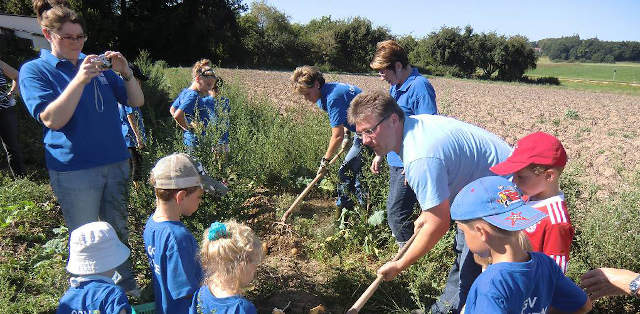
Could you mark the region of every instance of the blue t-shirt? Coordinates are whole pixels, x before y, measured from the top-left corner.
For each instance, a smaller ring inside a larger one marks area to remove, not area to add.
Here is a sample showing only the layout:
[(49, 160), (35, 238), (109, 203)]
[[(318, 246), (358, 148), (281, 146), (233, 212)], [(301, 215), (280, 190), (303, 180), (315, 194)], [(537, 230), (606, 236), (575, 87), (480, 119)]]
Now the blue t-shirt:
[(81, 283), (75, 287), (70, 287), (61, 298), (57, 309), (56, 314), (95, 313), (102, 313), (106, 314), (115, 313), (119, 313), (124, 309), (127, 313), (131, 313), (131, 307), (125, 294), (120, 287), (116, 286), (110, 278), (99, 276), (93, 276), (93, 279)]
[(122, 127), (122, 133), (125, 140), (127, 147), (136, 147), (138, 143), (137, 144), (137, 139), (128, 119), (128, 115), (134, 114), (134, 119), (137, 123), (137, 126), (142, 138), (142, 142), (146, 141), (146, 134), (144, 126), (142, 117), (142, 113), (138, 107), (131, 107), (126, 105), (118, 104), (120, 119)]
[(234, 296), (222, 298), (218, 298), (213, 295), (207, 285), (200, 288), (193, 298), (189, 313), (192, 314), (208, 313), (225, 314), (256, 314), (257, 310), (253, 304), (242, 296)]
[(506, 159), (511, 152), (511, 147), (496, 135), (476, 126), (449, 117), (426, 115), (410, 116), (405, 118), (403, 135), (402, 152), (406, 179), (416, 196), (422, 210), (428, 210), (448, 199), (452, 202), (457, 194), (464, 186), (478, 178), (491, 175), (490, 167)]
[[(45, 153), (45, 159), (48, 169), (59, 171), (69, 171), (92, 168), (122, 161), (128, 159), (129, 155), (122, 135), (117, 103), (127, 103), (127, 93), (122, 79), (111, 70), (107, 70), (91, 80), (84, 88), (79, 102), (70, 120), (60, 130), (52, 130), (43, 125)], [(26, 63), (20, 68), (19, 81), (22, 97), (29, 112), (40, 124), (40, 113), (63, 92), (78, 71), (78, 67), (74, 66), (70, 61), (58, 58), (45, 49), (42, 49), (39, 58)], [(78, 63), (79, 67), (86, 56), (80, 54)]]
[(194, 237), (180, 221), (171, 221), (155, 222), (152, 215), (147, 221), (143, 235), (144, 242), (152, 273), (156, 310), (162, 313), (185, 313), (191, 304), (191, 295), (196, 292), (201, 283), (202, 277), (202, 271), (197, 257), (198, 251), (198, 246)]
[(529, 252), (531, 259), (526, 262), (506, 262), (489, 265), (485, 271), (479, 275), (472, 285), (466, 300), (465, 313), (471, 314), (476, 313), (547, 313), (550, 306), (563, 312), (573, 312), (581, 308), (587, 300), (586, 294), (566, 276), (554, 261), (543, 253), (535, 252)]
[(317, 102), (317, 106), (328, 114), (329, 121), (332, 128), (342, 125), (352, 132), (355, 132), (355, 126), (347, 123), (347, 111), (350, 105), (351, 100), (357, 95), (362, 92), (357, 86), (336, 82), (331, 83), (325, 83), (321, 89), (321, 97)]
[[(191, 124), (197, 116), (205, 128), (207, 126), (211, 115), (206, 104), (206, 101), (202, 101), (207, 97), (201, 97), (196, 90), (188, 88), (184, 88), (172, 104), (173, 108), (180, 109), (185, 113), (185, 117), (187, 124)], [(193, 146), (197, 145), (197, 138), (195, 134), (189, 130), (190, 131), (183, 131), (183, 143), (187, 146)]]
[[(426, 114), (434, 115), (438, 114), (436, 102), (436, 96), (435, 91), (429, 80), (421, 75), (415, 67), (412, 72), (401, 86), (393, 85), (390, 88), (390, 96), (395, 99), (400, 108), (402, 109), (406, 116)], [(399, 167), (403, 167), (403, 163), (400, 157), (392, 151), (387, 154), (387, 161), (390, 166)]]
[(212, 96), (208, 96), (202, 99), (210, 115), (211, 123), (222, 129), (222, 134), (217, 144), (229, 144), (230, 110), (230, 101), (227, 97), (222, 97), (216, 98)]

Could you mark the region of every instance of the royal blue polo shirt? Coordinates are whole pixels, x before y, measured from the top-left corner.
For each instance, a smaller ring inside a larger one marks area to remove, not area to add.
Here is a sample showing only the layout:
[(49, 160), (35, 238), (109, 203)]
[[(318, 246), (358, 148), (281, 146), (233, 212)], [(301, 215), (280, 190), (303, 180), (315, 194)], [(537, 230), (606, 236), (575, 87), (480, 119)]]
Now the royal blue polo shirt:
[[(429, 80), (420, 74), (416, 68), (412, 68), (414, 69), (401, 86), (395, 85), (390, 86), (390, 94), (396, 101), (405, 114), (405, 116), (427, 114), (434, 115), (438, 114), (436, 102), (436, 96), (435, 91)], [(387, 161), (390, 166), (399, 167), (403, 167), (402, 159), (393, 151), (387, 154)]]
[(321, 88), (321, 96), (317, 103), (319, 108), (328, 113), (329, 122), (332, 128), (342, 125), (351, 131), (355, 133), (355, 126), (347, 123), (347, 111), (350, 105), (351, 100), (357, 95), (361, 93), (361, 89), (356, 86), (337, 82), (332, 83), (325, 83)]
[[(121, 132), (118, 103), (127, 103), (127, 95), (123, 80), (111, 70), (107, 70), (91, 80), (84, 88), (79, 102), (70, 120), (60, 130), (53, 130), (43, 125), (46, 164), (48, 169), (58, 171), (69, 171), (92, 168), (126, 160), (130, 157)], [(48, 105), (59, 97), (77, 73), (80, 66), (86, 56), (80, 53), (77, 67), (65, 59), (59, 59), (46, 49), (42, 49), (39, 58), (26, 63), (20, 68), (19, 81), (22, 97), (30, 115), (42, 124), (39, 115)]]

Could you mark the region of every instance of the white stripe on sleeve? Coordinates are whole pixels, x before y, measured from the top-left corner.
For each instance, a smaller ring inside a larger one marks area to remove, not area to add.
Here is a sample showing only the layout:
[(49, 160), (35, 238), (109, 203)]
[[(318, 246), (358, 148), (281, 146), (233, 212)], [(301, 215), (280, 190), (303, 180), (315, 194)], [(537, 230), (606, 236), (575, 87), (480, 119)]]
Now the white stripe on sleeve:
[(551, 205), (547, 205), (548, 214), (550, 221), (551, 219), (551, 224), (556, 224), (556, 221), (554, 217), (555, 217), (554, 212)]

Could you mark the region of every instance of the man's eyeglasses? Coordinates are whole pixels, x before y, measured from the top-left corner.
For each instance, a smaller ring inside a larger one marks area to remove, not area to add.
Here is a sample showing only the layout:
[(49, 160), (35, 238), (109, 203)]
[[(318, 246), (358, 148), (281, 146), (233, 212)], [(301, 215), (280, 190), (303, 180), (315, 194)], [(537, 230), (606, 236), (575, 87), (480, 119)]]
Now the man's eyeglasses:
[(88, 36), (84, 34), (82, 34), (75, 36), (63, 36), (57, 33), (53, 32), (50, 33), (57, 35), (59, 39), (64, 40), (70, 42), (76, 42), (74, 41), (85, 42), (88, 38)]
[(360, 133), (356, 133), (357, 136), (361, 138), (364, 136), (362, 135), (372, 136), (376, 131), (378, 126), (393, 114), (391, 113), (389, 114), (388, 114), (379, 121), (376, 125), (369, 129), (365, 130), (364, 131)]

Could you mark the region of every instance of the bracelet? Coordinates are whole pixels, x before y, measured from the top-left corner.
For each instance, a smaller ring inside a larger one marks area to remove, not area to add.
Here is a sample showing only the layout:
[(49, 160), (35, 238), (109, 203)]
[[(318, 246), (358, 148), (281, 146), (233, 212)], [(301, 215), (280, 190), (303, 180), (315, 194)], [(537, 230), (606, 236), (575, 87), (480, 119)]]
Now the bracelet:
[[(123, 74), (121, 75), (124, 81), (129, 82), (131, 79), (133, 75), (134, 74), (128, 75), (130, 76), (126, 76)], [(129, 72), (133, 73), (132, 72), (131, 69)]]

